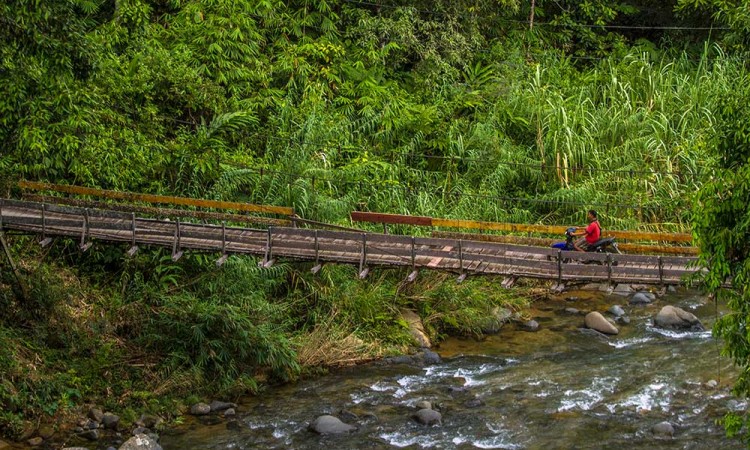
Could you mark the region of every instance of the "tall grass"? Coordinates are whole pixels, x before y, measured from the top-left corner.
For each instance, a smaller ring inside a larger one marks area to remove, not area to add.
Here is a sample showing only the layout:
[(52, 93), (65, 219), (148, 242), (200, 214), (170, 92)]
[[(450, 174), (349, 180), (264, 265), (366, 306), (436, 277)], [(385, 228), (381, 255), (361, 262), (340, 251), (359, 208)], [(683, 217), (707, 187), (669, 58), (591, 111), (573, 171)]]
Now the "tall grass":
[[(271, 140), (263, 164), (280, 172), (262, 177), (230, 169), (218, 187), (225, 186), (218, 196), (231, 196), (241, 191), (255, 201), (292, 203), (306, 218), (343, 223), (349, 210), (360, 209), (396, 213), (524, 222), (570, 223), (583, 220), (586, 208), (594, 207), (605, 212), (605, 224), (612, 227), (689, 228), (686, 205), (712, 165), (709, 151), (717, 95), (731, 88), (729, 81), (744, 72), (740, 63), (724, 55), (718, 47), (707, 47), (697, 61), (686, 54), (669, 55), (635, 48), (619, 59), (608, 58), (587, 67), (577, 67), (571, 60), (552, 52), (542, 53), (537, 62), (506, 68), (502, 59), (491, 60), (484, 70), (491, 72), (474, 90), (471, 116), (455, 101), (461, 90), (445, 88), (430, 92), (408, 92), (403, 85), (393, 83), (369, 101), (382, 104), (383, 111), (318, 105), (300, 120), (288, 112), (276, 120), (284, 133), (293, 136), (287, 145)], [(234, 189), (225, 189), (229, 178), (237, 181)], [(430, 118), (416, 129), (415, 119)], [(425, 110), (426, 105), (439, 105), (437, 109)]]

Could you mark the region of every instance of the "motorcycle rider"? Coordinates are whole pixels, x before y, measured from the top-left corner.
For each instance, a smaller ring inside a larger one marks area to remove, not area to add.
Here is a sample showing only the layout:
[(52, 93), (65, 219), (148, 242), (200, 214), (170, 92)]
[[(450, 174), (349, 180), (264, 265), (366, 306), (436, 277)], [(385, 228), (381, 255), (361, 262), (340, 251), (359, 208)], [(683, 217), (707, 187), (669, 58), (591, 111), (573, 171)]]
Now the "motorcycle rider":
[(601, 230), (596, 211), (592, 209), (588, 211), (587, 216), (589, 224), (585, 229), (572, 233), (573, 236), (585, 236), (574, 243), (574, 248), (578, 251), (584, 252), (599, 240), (601, 235)]

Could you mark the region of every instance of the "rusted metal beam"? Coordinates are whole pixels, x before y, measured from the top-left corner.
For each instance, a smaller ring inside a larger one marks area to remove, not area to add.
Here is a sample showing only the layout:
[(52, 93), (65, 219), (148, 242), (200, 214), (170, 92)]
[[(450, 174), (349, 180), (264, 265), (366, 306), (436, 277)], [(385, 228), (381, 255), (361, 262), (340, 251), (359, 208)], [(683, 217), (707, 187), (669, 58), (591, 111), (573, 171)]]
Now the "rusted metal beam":
[(393, 214), (379, 213), (352, 211), (350, 214), (352, 221), (363, 222), (390, 224), (399, 224), (421, 226), (431, 226), (433, 218), (421, 216), (413, 216)]
[(69, 185), (61, 185), (28, 181), (19, 181), (18, 186), (23, 189), (42, 191), (51, 191), (76, 195), (83, 195), (136, 202), (153, 203), (210, 208), (282, 215), (290, 216), (294, 214), (294, 209), (289, 207), (262, 205), (234, 202), (197, 199), (182, 197), (157, 195), (105, 190)]
[(32, 201), (89, 208), (107, 209), (116, 211), (127, 212), (136, 212), (153, 216), (191, 218), (232, 222), (241, 223), (260, 224), (278, 226), (290, 226), (293, 221), (285, 219), (275, 219), (271, 218), (238, 214), (225, 213), (201, 211), (196, 211), (135, 205), (58, 197), (35, 194), (24, 194), (22, 198)]
[[(354, 221), (389, 224), (403, 224), (419, 226), (426, 226), (465, 229), (476, 229), (482, 231), (499, 231), (519, 233), (531, 233), (563, 235), (568, 226), (554, 226), (531, 224), (518, 224), (469, 220), (434, 218), (422, 216), (414, 216), (368, 212), (352, 212), (350, 218)], [(632, 231), (606, 230), (603, 234), (607, 236), (635, 241), (657, 241), (681, 243), (692, 243), (692, 236), (687, 233), (664, 233)]]
[[(560, 241), (560, 239), (546, 238), (536, 238), (521, 236), (499, 235), (493, 235), (474, 233), (467, 233), (440, 231), (434, 231), (430, 234), (435, 238), (462, 239), (487, 242), (505, 243), (534, 246), (547, 246)], [(618, 243), (618, 247), (625, 252), (644, 254), (663, 254), (686, 255), (697, 255), (699, 251), (698, 247), (686, 246), (678, 246), (652, 245), (625, 243)]]

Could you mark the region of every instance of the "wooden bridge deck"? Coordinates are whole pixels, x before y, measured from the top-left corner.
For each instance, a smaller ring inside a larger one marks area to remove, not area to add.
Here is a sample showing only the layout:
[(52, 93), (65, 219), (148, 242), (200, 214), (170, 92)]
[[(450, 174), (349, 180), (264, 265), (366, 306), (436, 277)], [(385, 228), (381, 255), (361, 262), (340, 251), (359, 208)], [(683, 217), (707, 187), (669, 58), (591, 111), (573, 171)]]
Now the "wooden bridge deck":
[(488, 274), (556, 280), (562, 282), (573, 280), (618, 283), (661, 284), (679, 284), (684, 276), (697, 271), (691, 265), (695, 257), (604, 254), (569, 252), (550, 248), (454, 239), (401, 236), (384, 234), (277, 227), (258, 229), (141, 218), (132, 213), (108, 210), (67, 207), (34, 202), (0, 199), (0, 230), (13, 230), (39, 234), (43, 240), (54, 236), (65, 236), (79, 239), (82, 249), (88, 248), (92, 240), (129, 243), (134, 249), (140, 245), (154, 245), (172, 248), (173, 257), (177, 260), (184, 250), (192, 250), (261, 256), (267, 266), (275, 257), (310, 261), (344, 263), (358, 265), (362, 277), (370, 266), (403, 266), (413, 270), (424, 269), (450, 271), (462, 274)]

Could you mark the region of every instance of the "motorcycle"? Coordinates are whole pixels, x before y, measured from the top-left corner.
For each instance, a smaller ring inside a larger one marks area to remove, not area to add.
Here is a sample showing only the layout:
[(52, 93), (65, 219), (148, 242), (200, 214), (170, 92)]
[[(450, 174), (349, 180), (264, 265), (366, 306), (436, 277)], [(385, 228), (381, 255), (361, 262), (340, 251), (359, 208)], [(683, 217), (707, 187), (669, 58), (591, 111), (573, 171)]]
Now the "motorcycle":
[[(593, 244), (591, 244), (587, 247), (586, 252), (605, 253), (615, 253), (619, 254), (623, 253), (619, 249), (614, 237), (606, 237), (600, 239)], [(578, 251), (574, 246), (576, 236), (572, 234), (576, 232), (577, 228), (571, 227), (565, 230), (566, 240), (562, 242), (553, 243), (551, 247), (565, 251)], [(562, 262), (569, 262), (569, 258), (565, 258)]]

